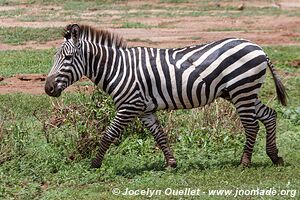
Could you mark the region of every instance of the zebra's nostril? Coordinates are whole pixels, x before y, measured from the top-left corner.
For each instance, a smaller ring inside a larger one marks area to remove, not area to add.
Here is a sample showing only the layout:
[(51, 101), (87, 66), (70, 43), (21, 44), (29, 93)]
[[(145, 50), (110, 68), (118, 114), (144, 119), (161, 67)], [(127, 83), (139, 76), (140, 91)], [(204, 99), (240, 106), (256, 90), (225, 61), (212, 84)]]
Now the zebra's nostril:
[(54, 93), (54, 87), (52, 86), (51, 85), (49, 89), (50, 93)]
[(60, 96), (60, 95), (62, 91), (58, 86), (58, 84), (55, 80), (56, 76), (57, 77), (56, 73), (55, 75), (50, 75), (52, 76), (47, 77), (44, 89), (45, 89), (46, 94), (50, 95), (48, 96), (56, 97)]

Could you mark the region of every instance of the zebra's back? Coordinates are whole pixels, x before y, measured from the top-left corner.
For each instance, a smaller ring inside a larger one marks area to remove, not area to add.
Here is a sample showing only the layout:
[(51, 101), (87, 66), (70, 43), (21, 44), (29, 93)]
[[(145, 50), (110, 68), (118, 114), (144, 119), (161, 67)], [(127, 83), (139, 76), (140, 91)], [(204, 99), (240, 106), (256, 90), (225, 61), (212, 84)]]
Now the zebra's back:
[(211, 102), (216, 98), (220, 96), (232, 96), (239, 92), (238, 87), (245, 84), (259, 85), (263, 82), (266, 68), (266, 56), (261, 47), (246, 40), (233, 38), (226, 39), (206, 44), (173, 49), (159, 49), (143, 47), (137, 47), (133, 48), (136, 55), (137, 63), (137, 78), (147, 106), (148, 111), (154, 110), (167, 109), (192, 108), (207, 104)]

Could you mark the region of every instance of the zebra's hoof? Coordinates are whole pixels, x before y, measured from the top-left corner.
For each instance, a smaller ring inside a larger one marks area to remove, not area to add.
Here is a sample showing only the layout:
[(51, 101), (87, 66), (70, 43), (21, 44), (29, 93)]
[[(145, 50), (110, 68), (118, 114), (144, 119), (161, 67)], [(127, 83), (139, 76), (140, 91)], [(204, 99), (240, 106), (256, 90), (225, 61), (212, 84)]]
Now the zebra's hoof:
[(100, 168), (102, 164), (102, 162), (96, 159), (93, 159), (91, 163), (91, 168)]
[(177, 163), (175, 159), (169, 159), (167, 162), (167, 167), (176, 168), (177, 167)]
[(251, 162), (247, 162), (249, 163), (241, 163), (240, 165), (242, 169), (249, 168), (251, 167)]
[(273, 161), (274, 165), (279, 166), (284, 166), (284, 161), (282, 157), (278, 157), (278, 158), (274, 163)]
[(244, 154), (242, 157), (240, 164), (242, 167), (243, 168), (249, 168), (251, 165), (251, 161), (248, 156)]

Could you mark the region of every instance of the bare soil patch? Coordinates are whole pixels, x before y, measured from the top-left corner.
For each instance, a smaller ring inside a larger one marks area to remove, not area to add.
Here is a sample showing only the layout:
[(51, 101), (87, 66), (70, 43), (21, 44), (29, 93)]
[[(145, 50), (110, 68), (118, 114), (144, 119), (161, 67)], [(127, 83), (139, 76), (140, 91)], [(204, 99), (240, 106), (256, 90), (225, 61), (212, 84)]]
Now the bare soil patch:
[(296, 68), (300, 68), (300, 60), (295, 60), (291, 62), (290, 61), (290, 65)]
[[(47, 75), (45, 74), (19, 74), (17, 75), (12, 77), (6, 78), (0, 77), (0, 94), (18, 93), (39, 94), (45, 94), (44, 89), (45, 82)], [(91, 85), (85, 86), (80, 85), (80, 82), (85, 82), (89, 80), (86, 78), (82, 78), (79, 82), (79, 84), (76, 84), (66, 89), (67, 93), (68, 92), (80, 91), (90, 93), (94, 88), (95, 87)]]

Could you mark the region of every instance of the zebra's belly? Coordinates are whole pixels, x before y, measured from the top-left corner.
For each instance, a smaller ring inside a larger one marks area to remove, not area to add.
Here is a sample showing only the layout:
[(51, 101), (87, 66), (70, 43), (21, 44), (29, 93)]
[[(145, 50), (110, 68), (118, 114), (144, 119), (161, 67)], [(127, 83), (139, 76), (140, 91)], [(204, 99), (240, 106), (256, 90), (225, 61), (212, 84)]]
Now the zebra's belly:
[(205, 104), (210, 103), (206, 101), (208, 100), (205, 94), (206, 89), (206, 85), (204, 81), (200, 78), (199, 81), (195, 81), (193, 84), (189, 84), (183, 83), (179, 85), (174, 84), (172, 87), (167, 90), (160, 95), (155, 96), (155, 100), (152, 99), (149, 103), (149, 109), (161, 110), (165, 109), (169, 110), (180, 109), (187, 109), (194, 108), (205, 105)]

